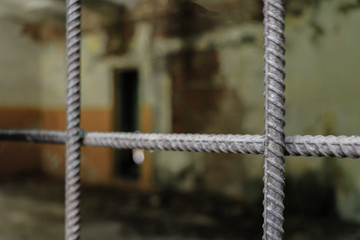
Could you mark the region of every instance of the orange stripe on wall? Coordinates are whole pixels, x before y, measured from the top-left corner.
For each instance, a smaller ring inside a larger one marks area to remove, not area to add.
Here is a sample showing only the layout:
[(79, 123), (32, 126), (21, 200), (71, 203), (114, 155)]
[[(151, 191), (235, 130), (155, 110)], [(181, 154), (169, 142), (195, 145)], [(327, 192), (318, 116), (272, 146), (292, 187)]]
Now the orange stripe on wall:
[[(0, 179), (14, 178), (25, 174), (29, 174), (37, 172), (41, 169), (41, 147), (35, 144), (6, 142), (0, 142)], [(32, 108), (0, 108), (0, 128), (37, 128), (41, 126), (41, 113), (39, 110)]]
[[(2, 167), (0, 169), (0, 178), (9, 178), (17, 176), (21, 174), (42, 170), (47, 174), (57, 177), (64, 177), (64, 172), (65, 152), (64, 146), (45, 144), (18, 143), (10, 142), (0, 142), (0, 163)], [(66, 126), (65, 113), (65, 109), (47, 109), (25, 108), (16, 108), (0, 107), (0, 128), (19, 128), (17, 129), (33, 128), (65, 130)], [(90, 183), (109, 183), (112, 179), (113, 172), (112, 168), (113, 164), (113, 150), (109, 149), (84, 147), (82, 151), (82, 181)], [(81, 115), (82, 120), (81, 127), (88, 131), (112, 131), (113, 127), (113, 113), (111, 109), (83, 109)]]

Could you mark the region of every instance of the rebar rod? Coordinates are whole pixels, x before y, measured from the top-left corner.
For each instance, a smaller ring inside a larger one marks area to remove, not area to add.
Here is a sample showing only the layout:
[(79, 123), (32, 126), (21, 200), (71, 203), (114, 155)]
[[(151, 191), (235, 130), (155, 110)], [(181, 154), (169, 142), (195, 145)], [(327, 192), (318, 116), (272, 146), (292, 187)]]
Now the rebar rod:
[(264, 44), (265, 52), (264, 56), (265, 66), (265, 126), (264, 179), (264, 199), (263, 203), (264, 207), (263, 216), (264, 220), (263, 227), (263, 240), (281, 240), (284, 232), (283, 227), (283, 212), (284, 208), (283, 201), (285, 195), (283, 191), (285, 183), (284, 176), (284, 169), (285, 137), (284, 130), (285, 122), (284, 117), (285, 113), (284, 106), (285, 99), (284, 92), (285, 87), (284, 82), (285, 75), (284, 70), (285, 63), (284, 56), (285, 50), (284, 39), (284, 0), (264, 0)]
[[(254, 154), (264, 154), (264, 136), (260, 135), (219, 135), (197, 134), (177, 134), (137, 133), (107, 132), (83, 132), (83, 145), (97, 147), (108, 147), (120, 149), (128, 149), (137, 148), (151, 150), (181, 151), (198, 152), (229, 153)], [(285, 155), (298, 156), (302, 156), (352, 158), (360, 158), (360, 136), (287, 136), (285, 139)], [(38, 143), (65, 144), (66, 132), (62, 131), (48, 130), (22, 130), (0, 129), (0, 141), (18, 141)]]
[(80, 56), (81, 24), (81, 0), (66, 0), (66, 35), (67, 75), (66, 79), (67, 87), (67, 102), (66, 117), (67, 121), (66, 138), (66, 162), (65, 195), (65, 240), (76, 240), (80, 239), (80, 166), (81, 141), (82, 139), (80, 124)]

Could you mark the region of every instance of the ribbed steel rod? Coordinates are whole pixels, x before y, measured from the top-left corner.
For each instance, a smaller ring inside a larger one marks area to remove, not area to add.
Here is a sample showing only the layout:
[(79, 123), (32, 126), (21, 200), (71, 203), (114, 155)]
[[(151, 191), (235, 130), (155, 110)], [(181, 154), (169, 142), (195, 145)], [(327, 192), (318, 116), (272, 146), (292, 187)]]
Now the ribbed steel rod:
[(284, 39), (284, 0), (264, 0), (264, 21), (265, 53), (264, 57), (265, 65), (265, 148), (264, 156), (265, 158), (264, 167), (264, 199), (263, 203), (264, 207), (263, 218), (264, 218), (263, 229), (263, 240), (278, 240), (282, 239), (283, 233), (283, 213), (284, 207), (283, 202), (284, 196), (284, 169), (285, 139), (284, 130), (285, 122), (284, 117), (285, 113), (284, 106), (285, 99), (284, 92), (285, 87), (284, 82), (285, 75), (284, 70), (285, 63), (284, 56), (285, 50)]
[[(127, 149), (138, 148), (152, 150), (186, 151), (197, 152), (232, 153), (253, 154), (264, 154), (264, 136), (258, 135), (217, 135), (195, 134), (156, 134), (108, 132), (84, 132), (83, 145), (87, 146), (102, 147), (108, 147), (120, 149)], [(308, 136), (289, 136), (285, 138), (285, 155), (300, 156), (331, 157), (336, 157), (343, 158), (347, 157), (354, 158), (360, 158), (360, 136)], [(64, 144), (66, 137), (66, 132), (62, 131), (48, 130), (8, 130), (0, 129), (0, 141), (19, 141), (41, 143)]]
[(80, 239), (80, 165), (81, 142), (82, 138), (80, 126), (80, 51), (81, 29), (81, 0), (66, 0), (66, 38), (67, 70), (67, 75), (66, 79), (67, 85), (67, 103), (66, 116), (67, 120), (66, 141), (66, 161), (65, 198), (65, 240), (76, 240)]

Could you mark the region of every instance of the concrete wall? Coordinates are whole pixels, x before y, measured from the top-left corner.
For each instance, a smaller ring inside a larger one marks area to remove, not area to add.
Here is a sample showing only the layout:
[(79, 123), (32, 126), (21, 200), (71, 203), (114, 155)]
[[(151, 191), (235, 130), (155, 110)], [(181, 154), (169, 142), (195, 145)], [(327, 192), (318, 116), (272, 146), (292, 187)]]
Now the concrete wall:
[[(172, 87), (172, 107), (168, 109), (172, 114), (172, 127), (175, 132), (184, 132), (262, 134), (263, 130), (263, 30), (261, 23), (255, 16), (245, 20), (237, 19), (229, 23), (217, 15), (211, 28), (198, 32), (186, 32), (186, 37), (180, 37), (172, 32), (166, 32), (153, 40), (154, 53), (167, 59), (168, 68), (166, 72)], [(359, 99), (357, 81), (360, 75), (357, 58), (360, 54), (358, 24), (360, 20), (360, 12), (359, 3), (355, 1), (337, 1), (288, 2), (286, 22), (287, 48), (286, 109), (286, 135), (306, 134), (317, 135), (358, 135), (357, 120), (360, 113), (356, 103)], [(223, 192), (250, 201), (262, 201), (262, 157), (212, 154), (172, 153), (158, 153), (155, 159), (158, 181), (164, 185), (175, 186), (181, 189), (206, 189)], [(358, 160), (294, 157), (288, 157), (286, 164), (288, 189), (287, 200), (292, 209), (302, 207), (311, 214), (331, 214), (334, 208), (344, 218), (359, 221), (358, 203), (354, 200), (359, 198), (359, 179), (356, 173), (359, 166)], [(194, 19), (195, 25), (202, 21), (209, 21), (205, 13), (205, 19)], [(156, 24), (153, 31), (157, 32)]]
[[(357, 59), (360, 53), (360, 47), (356, 44), (360, 39), (360, 34), (357, 30), (360, 19), (359, 3), (355, 1), (321, 1), (312, 8), (304, 9), (300, 17), (288, 16), (287, 39), (287, 88), (286, 92), (287, 98), (287, 121), (286, 134), (291, 135), (297, 134), (326, 135), (332, 134), (337, 135), (359, 135), (358, 121), (360, 113), (356, 103), (360, 100), (357, 90), (360, 86), (357, 80), (360, 75)], [(288, 174), (298, 177), (312, 171), (318, 176), (314, 178), (324, 186), (328, 184), (332, 185), (338, 212), (343, 217), (359, 221), (358, 203), (354, 199), (359, 197), (360, 179), (355, 172), (359, 167), (359, 160), (339, 159), (288, 158), (287, 167)]]
[[(113, 127), (113, 73), (115, 69), (137, 68), (140, 74), (140, 85), (139, 104), (141, 132), (182, 132), (256, 134), (263, 134), (263, 29), (261, 21), (261, 1), (213, 1), (177, 2), (178, 1), (146, 1), (110, 25), (99, 12), (89, 10), (82, 43), (83, 63), (82, 100), (84, 112), (82, 126), (87, 130), (110, 131)], [(360, 10), (358, 1), (307, 1), (288, 1), (286, 24), (287, 48), (286, 109), (286, 135), (309, 134), (359, 135), (357, 124), (360, 111), (357, 106), (360, 70), (357, 59), (360, 54), (358, 24), (360, 20)], [(0, 25), (9, 33), (0, 35), (0, 51), (7, 53), (0, 55), (1, 88), (0, 93), (1, 112), (12, 121), (1, 120), (1, 127), (19, 127), (32, 128), (39, 127), (64, 129), (65, 83), (65, 62), (63, 29), (46, 34), (46, 27), (39, 31), (23, 31), (25, 24), (8, 20), (1, 20)], [(169, 152), (149, 152), (147, 156), (153, 163), (146, 166), (144, 182), (154, 180), (157, 186), (189, 190), (205, 189), (224, 193), (247, 201), (260, 203), (262, 199), (262, 156)], [(305, 211), (317, 214), (329, 213), (335, 209), (344, 218), (360, 221), (358, 198), (360, 194), (360, 179), (357, 175), (358, 160), (293, 157), (288, 157), (286, 162), (287, 180), (286, 198), (288, 209), (298, 209), (298, 202)], [(84, 179), (90, 182), (111, 183), (112, 179), (112, 154), (111, 150), (85, 149), (83, 156)], [(61, 175), (63, 171), (63, 147), (51, 146), (40, 150), (32, 146), (34, 159), (27, 162), (34, 168), (43, 168), (51, 174)], [(1, 160), (19, 159), (19, 156), (11, 155)], [(6, 143), (8, 153), (17, 148)], [(27, 121), (13, 121), (20, 118)]]
[[(0, 93), (0, 110), (2, 117), (0, 122), (1, 128), (39, 128), (65, 130), (65, 98), (66, 94), (65, 71), (65, 47), (63, 19), (58, 19), (62, 24), (42, 22), (35, 20), (20, 19), (1, 13), (0, 29), (7, 34), (0, 34), (0, 49), (2, 53), (0, 57), (0, 80), (1, 84)], [(112, 118), (112, 90), (113, 80), (112, 76), (114, 69), (108, 66), (103, 59), (106, 49), (106, 35), (101, 31), (86, 29), (83, 36), (82, 49), (82, 100), (82, 127), (90, 130), (109, 131), (113, 129)], [(5, 167), (0, 169), (2, 178), (25, 174), (30, 171), (44, 171), (56, 176), (64, 176), (64, 146), (43, 146), (29, 144), (7, 143), (2, 143), (1, 161)], [(112, 152), (104, 149), (83, 149), (83, 173), (85, 181), (94, 182), (108, 182), (112, 175)], [(87, 11), (86, 18), (91, 19), (98, 16)], [(2, 10), (8, 7), (4, 1)], [(96, 164), (101, 161), (101, 166)]]

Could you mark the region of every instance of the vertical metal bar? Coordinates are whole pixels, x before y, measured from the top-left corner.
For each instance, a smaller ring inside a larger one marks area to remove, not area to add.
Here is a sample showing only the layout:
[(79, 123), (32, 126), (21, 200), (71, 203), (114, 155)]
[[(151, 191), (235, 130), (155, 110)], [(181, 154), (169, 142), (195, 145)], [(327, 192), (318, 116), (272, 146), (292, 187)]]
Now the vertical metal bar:
[(66, 52), (67, 56), (66, 60), (67, 68), (67, 75), (66, 79), (67, 87), (67, 110), (66, 115), (67, 120), (66, 143), (66, 169), (65, 190), (66, 194), (65, 199), (65, 240), (76, 240), (80, 239), (80, 162), (81, 141), (80, 116), (80, 41), (81, 27), (80, 23), (81, 11), (81, 0), (66, 0)]
[(284, 82), (285, 74), (284, 70), (285, 62), (284, 58), (285, 48), (284, 41), (285, 43), (284, 30), (285, 25), (284, 18), (284, 5), (285, 0), (264, 0), (264, 24), (265, 46), (265, 54), (264, 58), (265, 64), (265, 144), (264, 183), (264, 199), (263, 203), (264, 207), (263, 218), (264, 218), (263, 229), (263, 240), (278, 240), (282, 238), (284, 232), (282, 227), (284, 219), (283, 216), (284, 205), (283, 204), (284, 194), (283, 190), (284, 186), (284, 161), (285, 139), (284, 130), (285, 122), (284, 118), (285, 112), (284, 107), (285, 99), (284, 92), (285, 86)]

